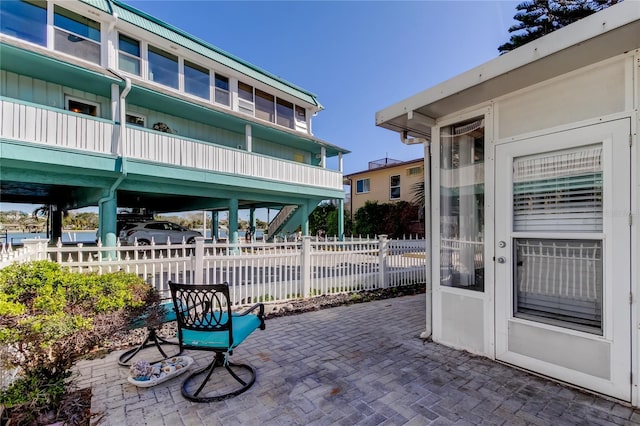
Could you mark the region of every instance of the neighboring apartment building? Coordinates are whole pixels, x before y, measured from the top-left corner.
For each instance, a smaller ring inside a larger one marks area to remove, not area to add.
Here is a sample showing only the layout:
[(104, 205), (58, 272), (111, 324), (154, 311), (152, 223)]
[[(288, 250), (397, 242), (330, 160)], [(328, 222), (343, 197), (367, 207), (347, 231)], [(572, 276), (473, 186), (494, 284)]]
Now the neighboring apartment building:
[(378, 160), (369, 162), (367, 170), (349, 174), (345, 176), (345, 184), (350, 186), (350, 200), (348, 209), (352, 219), (359, 208), (363, 207), (367, 201), (382, 203), (386, 203), (402, 201), (411, 202), (415, 199), (415, 186), (424, 179), (424, 158), (407, 161), (401, 161), (388, 158)]
[[(237, 222), (238, 209), (272, 208), (282, 210), (270, 234), (301, 226), (304, 234), (308, 228), (308, 215), (321, 200), (335, 199), (343, 209), (342, 171), (326, 169), (326, 157), (340, 157), (348, 151), (317, 138), (312, 134), (312, 117), (323, 109), (315, 95), (121, 2), (113, 0), (35, 1), (0, 1), (0, 110), (1, 114), (0, 189), (3, 201), (53, 205), (53, 229), (60, 229), (62, 211), (95, 205), (99, 208), (101, 240), (108, 245), (115, 244), (116, 212), (119, 207), (142, 208), (155, 212), (199, 210), (228, 211), (231, 224)], [(237, 238), (235, 229), (230, 229), (230, 240)]]

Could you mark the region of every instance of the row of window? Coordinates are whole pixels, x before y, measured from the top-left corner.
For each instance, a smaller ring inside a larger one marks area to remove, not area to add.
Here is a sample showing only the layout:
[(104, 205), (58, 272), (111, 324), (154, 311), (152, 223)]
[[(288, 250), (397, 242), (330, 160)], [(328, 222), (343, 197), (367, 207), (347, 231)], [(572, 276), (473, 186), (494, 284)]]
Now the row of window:
[[(226, 107), (232, 108), (232, 94), (235, 90), (228, 77), (185, 59), (181, 61), (179, 57), (158, 47), (140, 41), (125, 34), (118, 33), (118, 69), (125, 72)], [(53, 49), (97, 64), (101, 64), (101, 24), (96, 21), (54, 4), (54, 32)], [(289, 128), (307, 131), (305, 108), (258, 89), (244, 82), (237, 82), (238, 111), (251, 116)], [(0, 1), (0, 32), (37, 44), (47, 47), (47, 2), (40, 0)]]
[[(389, 177), (389, 200), (396, 200), (401, 198), (401, 185), (400, 187), (401, 175), (394, 175)], [(359, 194), (366, 193), (370, 192), (370, 178), (364, 178), (356, 181), (356, 193)], [(420, 175), (424, 172), (423, 166), (416, 166), (405, 169), (407, 176), (411, 176)]]
[[(400, 175), (394, 175), (390, 176), (389, 183), (389, 200), (396, 200), (401, 198)], [(356, 193), (359, 194), (366, 193), (370, 192), (370, 180), (371, 179), (367, 178), (356, 180)]]

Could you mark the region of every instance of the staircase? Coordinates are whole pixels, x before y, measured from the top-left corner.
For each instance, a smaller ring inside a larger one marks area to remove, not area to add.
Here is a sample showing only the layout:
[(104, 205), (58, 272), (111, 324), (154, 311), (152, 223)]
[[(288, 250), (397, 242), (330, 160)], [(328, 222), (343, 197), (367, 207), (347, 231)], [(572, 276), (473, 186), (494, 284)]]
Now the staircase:
[(283, 207), (270, 223), (268, 228), (267, 235), (268, 241), (272, 241), (274, 236), (281, 232), (285, 226), (287, 222), (295, 213), (299, 207), (298, 205), (288, 205)]

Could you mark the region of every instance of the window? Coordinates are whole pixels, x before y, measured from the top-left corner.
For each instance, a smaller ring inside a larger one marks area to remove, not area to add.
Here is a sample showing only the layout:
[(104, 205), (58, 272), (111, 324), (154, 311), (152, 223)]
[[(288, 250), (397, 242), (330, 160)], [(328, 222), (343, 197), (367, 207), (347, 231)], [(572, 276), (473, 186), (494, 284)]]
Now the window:
[(407, 176), (409, 176), (422, 175), (423, 171), (423, 166), (415, 166), (417, 167), (412, 167), (407, 169)]
[(226, 106), (230, 106), (229, 80), (227, 77), (220, 75), (216, 73), (215, 76), (215, 102)]
[(370, 178), (365, 178), (367, 179), (363, 179), (357, 180), (356, 185), (356, 193), (360, 194), (361, 193), (366, 193), (370, 191)]
[(95, 116), (99, 116), (99, 104), (88, 101), (70, 97), (65, 97), (66, 105), (66, 109), (72, 112), (88, 115)]
[(483, 157), (478, 153), (483, 152), (484, 140), (484, 120), (479, 119), (440, 128), (440, 135), (440, 285), (462, 288), (477, 291), (484, 291), (484, 176)]
[(155, 47), (149, 45), (148, 54), (149, 74), (148, 79), (173, 88), (178, 89), (179, 85), (179, 78), (178, 57)]
[(603, 285), (603, 242), (600, 236), (603, 231), (603, 199), (602, 146), (598, 144), (567, 150), (516, 158), (513, 163), (513, 232), (532, 232), (552, 234), (554, 238), (514, 238), (514, 316), (602, 335)]
[(393, 175), (395, 176), (390, 176), (390, 193), (389, 197), (391, 201), (392, 200), (400, 199), (401, 195), (400, 180), (400, 175)]
[(4, 34), (43, 46), (46, 46), (47, 8), (46, 1), (0, 1), (0, 31)]
[(55, 29), (54, 48), (59, 51), (99, 64), (100, 62), (100, 44), (101, 40), (100, 31), (100, 23), (55, 5), (54, 8), (54, 25)]
[(129, 124), (141, 127), (145, 127), (145, 121), (146, 123), (145, 117), (134, 114), (126, 114), (126, 123)]
[(119, 45), (118, 64), (120, 70), (136, 75), (141, 75), (141, 63), (140, 42), (123, 34), (119, 34)]
[(276, 107), (277, 119), (277, 124), (290, 128), (294, 128), (294, 111), (293, 104), (289, 102), (285, 101), (281, 99), (277, 99)]
[(603, 232), (603, 183), (601, 159), (602, 153), (601, 145), (574, 150), (564, 151), (550, 155), (536, 156), (519, 158), (514, 161), (513, 206), (513, 229), (517, 232), (530, 232), (534, 231), (555, 232)]
[(295, 118), (296, 122), (300, 123), (304, 123), (306, 126), (306, 111), (303, 107), (299, 106), (295, 106)]
[(603, 261), (601, 240), (573, 240), (516, 238), (514, 242), (515, 260), (515, 269), (514, 316), (520, 318), (566, 327), (602, 335), (603, 285)]
[(275, 122), (275, 117), (274, 102), (275, 98), (274, 96), (260, 90), (256, 89), (255, 92), (255, 117), (266, 121)]
[(254, 110), (254, 100), (253, 87), (245, 83), (239, 82), (238, 85), (239, 111), (253, 116)]
[(210, 100), (210, 85), (209, 70), (198, 65), (185, 60), (184, 63), (184, 91), (207, 100)]

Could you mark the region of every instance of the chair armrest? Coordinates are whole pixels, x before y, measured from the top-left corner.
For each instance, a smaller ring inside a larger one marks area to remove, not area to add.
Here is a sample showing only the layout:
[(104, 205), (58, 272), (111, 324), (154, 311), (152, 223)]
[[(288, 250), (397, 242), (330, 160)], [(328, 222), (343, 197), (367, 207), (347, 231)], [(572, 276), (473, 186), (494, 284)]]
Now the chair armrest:
[(232, 316), (242, 316), (246, 315), (255, 310), (258, 309), (257, 317), (258, 316), (260, 320), (260, 329), (263, 330), (265, 329), (265, 325), (264, 304), (262, 303), (257, 303), (252, 306), (241, 312), (236, 312), (232, 313)]

